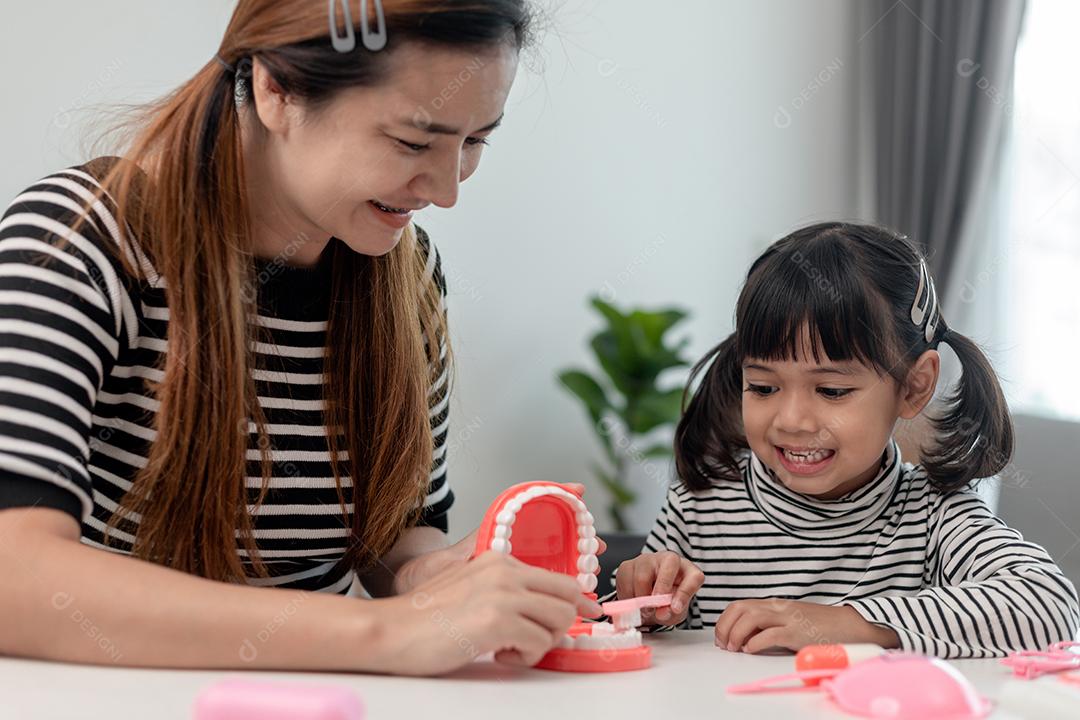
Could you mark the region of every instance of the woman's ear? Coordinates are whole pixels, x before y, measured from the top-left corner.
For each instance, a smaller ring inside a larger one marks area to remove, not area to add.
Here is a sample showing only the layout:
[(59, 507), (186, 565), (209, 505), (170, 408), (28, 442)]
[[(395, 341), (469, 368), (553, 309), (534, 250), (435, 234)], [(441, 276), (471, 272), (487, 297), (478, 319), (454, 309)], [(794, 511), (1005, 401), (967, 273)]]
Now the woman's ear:
[(286, 94), (260, 59), (256, 57), (252, 61), (250, 84), (254, 102), (254, 108), (261, 124), (273, 134), (286, 135), (295, 121), (299, 109)]
[(936, 350), (927, 350), (916, 360), (908, 374), (905, 384), (901, 391), (901, 401), (900, 416), (905, 419), (911, 419), (918, 415), (928, 403), (932, 397), (937, 384), (940, 370), (940, 356)]

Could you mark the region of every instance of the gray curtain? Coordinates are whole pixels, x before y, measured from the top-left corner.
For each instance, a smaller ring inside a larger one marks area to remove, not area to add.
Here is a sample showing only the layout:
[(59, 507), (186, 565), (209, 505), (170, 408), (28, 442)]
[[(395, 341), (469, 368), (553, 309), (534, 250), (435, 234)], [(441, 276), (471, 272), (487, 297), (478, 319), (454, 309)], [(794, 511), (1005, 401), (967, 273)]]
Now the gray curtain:
[(901, 231), (923, 246), (939, 291), (948, 301), (958, 269), (974, 244), (985, 241), (985, 213), (990, 204), (1010, 118), (1015, 53), (1026, 0), (871, 0), (860, 3), (860, 55), (865, 71), (869, 133), (865, 135), (872, 158), (869, 194), (877, 221)]

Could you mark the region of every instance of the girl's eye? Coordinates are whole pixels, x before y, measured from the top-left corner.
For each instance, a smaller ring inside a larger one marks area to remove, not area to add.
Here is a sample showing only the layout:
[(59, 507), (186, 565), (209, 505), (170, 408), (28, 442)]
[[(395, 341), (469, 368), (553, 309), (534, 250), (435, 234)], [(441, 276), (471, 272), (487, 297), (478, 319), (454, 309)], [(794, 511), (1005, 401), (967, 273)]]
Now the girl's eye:
[(762, 397), (766, 397), (772, 394), (777, 389), (772, 386), (756, 385), (748, 382), (745, 392), (749, 392)]
[(818, 392), (830, 399), (837, 399), (845, 396), (852, 392), (852, 388), (833, 388), (824, 387), (818, 388)]
[(410, 143), (406, 141), (401, 139), (397, 139), (398, 143), (408, 149), (414, 152), (419, 152), (428, 149), (430, 146), (430, 144), (418, 144)]
[(470, 137), (465, 140), (467, 145), (474, 146), (485, 146), (490, 144), (486, 138)]

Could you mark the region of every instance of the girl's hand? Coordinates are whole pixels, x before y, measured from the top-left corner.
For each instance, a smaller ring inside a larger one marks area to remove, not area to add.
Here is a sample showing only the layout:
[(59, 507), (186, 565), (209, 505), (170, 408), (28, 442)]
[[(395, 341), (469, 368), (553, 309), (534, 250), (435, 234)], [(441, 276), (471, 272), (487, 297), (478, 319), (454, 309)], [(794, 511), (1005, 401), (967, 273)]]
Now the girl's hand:
[[(405, 594), (447, 569), (464, 565), (469, 559), (475, 549), (477, 529), (455, 544), (446, 548), (418, 556), (403, 564), (394, 577), (394, 594)], [(607, 547), (603, 539), (597, 538), (599, 545), (598, 556), (604, 553)], [(584, 493), (584, 485), (570, 483), (570, 485)], [(595, 572), (599, 574), (599, 566)]]
[(715, 627), (715, 644), (730, 651), (757, 653), (775, 648), (783, 648), (794, 651), (813, 644), (850, 643), (862, 642), (876, 644), (885, 648), (899, 647), (899, 639), (894, 631), (868, 622), (851, 606), (832, 606), (782, 599), (747, 599), (733, 602), (726, 607)]
[(636, 597), (672, 593), (673, 597), (671, 607), (647, 608), (641, 610), (643, 625), (661, 624), (674, 626), (685, 619), (692, 598), (704, 583), (705, 576), (694, 564), (671, 551), (664, 551), (657, 553), (643, 553), (636, 558), (622, 562), (616, 573), (616, 587), (618, 600)]
[(384, 609), (383, 622), (387, 635), (386, 672), (414, 675), (429, 675), (447, 672), (472, 662), (477, 656), (494, 651), (496, 660), (523, 666), (535, 665), (563, 636), (578, 616), (597, 617), (602, 613), (598, 604), (583, 595), (575, 577), (531, 567), (509, 556), (489, 551), (470, 562), (451, 567), (407, 595), (379, 601)]

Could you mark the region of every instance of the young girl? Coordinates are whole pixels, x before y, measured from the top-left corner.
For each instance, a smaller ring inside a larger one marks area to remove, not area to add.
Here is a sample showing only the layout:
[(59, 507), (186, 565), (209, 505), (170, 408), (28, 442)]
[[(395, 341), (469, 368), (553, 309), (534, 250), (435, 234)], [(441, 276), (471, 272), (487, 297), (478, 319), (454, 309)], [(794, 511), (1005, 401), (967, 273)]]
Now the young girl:
[[(697, 628), (714, 625), (717, 646), (750, 653), (829, 642), (868, 642), (946, 657), (990, 657), (1074, 638), (1079, 623), (1076, 591), (1045, 551), (1002, 523), (970, 488), (974, 480), (995, 475), (1009, 463), (1013, 442), (1009, 412), (992, 368), (974, 342), (950, 329), (941, 316), (934, 285), (921, 254), (907, 238), (873, 226), (826, 223), (803, 228), (774, 244), (752, 265), (737, 304), (736, 330), (695, 367), (692, 378), (703, 377), (676, 432), (676, 462), (681, 484), (673, 487), (646, 543), (646, 553), (619, 566), (616, 581), (619, 598), (677, 591), (671, 609), (657, 611), (656, 622)], [(963, 365), (959, 387), (930, 422), (936, 434), (922, 453), (922, 465), (904, 464), (892, 435), (898, 418), (915, 418), (932, 398), (939, 375), (939, 344), (949, 344)]]

